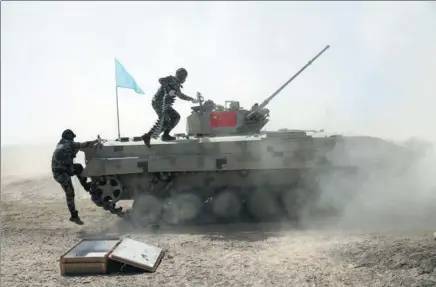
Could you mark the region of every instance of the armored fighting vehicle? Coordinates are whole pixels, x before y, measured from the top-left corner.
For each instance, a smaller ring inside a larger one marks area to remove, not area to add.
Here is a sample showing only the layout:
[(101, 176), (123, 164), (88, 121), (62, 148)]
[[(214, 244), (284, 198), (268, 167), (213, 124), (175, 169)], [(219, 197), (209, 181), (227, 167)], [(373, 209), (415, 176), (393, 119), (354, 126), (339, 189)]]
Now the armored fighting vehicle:
[[(94, 185), (92, 192), (100, 202), (113, 204), (120, 200), (134, 200), (131, 215), (135, 221), (147, 224), (162, 220), (168, 223), (178, 223), (207, 220), (218, 220), (233, 221), (248, 217), (255, 220), (266, 220), (287, 217), (296, 219), (302, 212), (321, 208), (319, 203), (320, 191), (334, 179), (336, 187), (345, 190), (342, 201), (361, 177), (352, 159), (352, 149), (345, 148), (363, 139), (347, 139), (339, 135), (327, 135), (320, 132), (287, 129), (271, 132), (261, 130), (269, 122), (269, 110), (265, 107), (272, 99), (316, 59), (330, 47), (326, 47), (281, 87), (261, 104), (256, 104), (250, 109), (243, 109), (237, 101), (226, 101), (224, 107), (204, 98), (198, 93), (199, 106), (192, 106), (192, 112), (187, 118), (186, 134), (176, 134), (177, 140), (168, 142), (152, 141), (152, 148), (147, 148), (139, 137), (119, 139), (105, 142), (100, 149), (89, 149), (85, 151), (86, 167), (83, 174), (91, 178)], [(359, 167), (364, 166), (364, 158), (359, 158)]]

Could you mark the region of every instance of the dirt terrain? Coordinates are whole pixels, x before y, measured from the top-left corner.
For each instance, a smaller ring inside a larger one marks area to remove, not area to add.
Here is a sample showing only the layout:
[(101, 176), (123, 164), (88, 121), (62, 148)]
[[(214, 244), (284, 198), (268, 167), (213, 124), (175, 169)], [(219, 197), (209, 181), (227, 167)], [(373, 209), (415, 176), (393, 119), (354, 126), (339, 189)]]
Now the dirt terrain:
[[(355, 221), (363, 215), (354, 207), (355, 216), (348, 216), (336, 224), (315, 222), (296, 229), (288, 223), (252, 224), (238, 224), (219, 226), (163, 228), (156, 230), (135, 230), (129, 223), (94, 206), (76, 180), (73, 181), (77, 192), (77, 207), (86, 225), (78, 226), (68, 221), (68, 215), (63, 192), (48, 174), (22, 174), (29, 165), (22, 164), (22, 169), (17, 169), (17, 165), (7, 164), (6, 160), (12, 160), (2, 152), (1, 223), (1, 286), (214, 286), (436, 286), (436, 242), (432, 236), (435, 230), (436, 203), (430, 206), (419, 205), (408, 198), (409, 208), (392, 209), (391, 213), (395, 214), (396, 223), (385, 213), (377, 213), (376, 204), (371, 216), (365, 217), (365, 221)], [(60, 255), (83, 238), (105, 236), (127, 236), (159, 246), (166, 250), (166, 254), (156, 273), (125, 275), (118, 274), (101, 276), (61, 277), (58, 260)], [(47, 165), (49, 155), (38, 154), (45, 157), (44, 165)], [(398, 220), (399, 209), (406, 215)], [(125, 207), (130, 202), (122, 202)], [(421, 213), (416, 213), (420, 206)]]

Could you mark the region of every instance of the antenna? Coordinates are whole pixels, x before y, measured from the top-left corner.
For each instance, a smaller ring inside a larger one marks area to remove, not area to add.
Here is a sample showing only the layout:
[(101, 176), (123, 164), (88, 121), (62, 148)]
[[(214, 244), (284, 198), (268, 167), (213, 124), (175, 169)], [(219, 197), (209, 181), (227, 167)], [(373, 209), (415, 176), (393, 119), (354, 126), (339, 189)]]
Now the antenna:
[(322, 50), (313, 58), (305, 65), (295, 74), (285, 83), (277, 90), (270, 96), (260, 104), (258, 105), (256, 109), (251, 112), (247, 117), (247, 118), (251, 118), (257, 111), (262, 109), (267, 105), (268, 105), (271, 100), (276, 96), (291, 82), (299, 75), (309, 66), (320, 56), (328, 49), (330, 48), (330, 45), (328, 45)]

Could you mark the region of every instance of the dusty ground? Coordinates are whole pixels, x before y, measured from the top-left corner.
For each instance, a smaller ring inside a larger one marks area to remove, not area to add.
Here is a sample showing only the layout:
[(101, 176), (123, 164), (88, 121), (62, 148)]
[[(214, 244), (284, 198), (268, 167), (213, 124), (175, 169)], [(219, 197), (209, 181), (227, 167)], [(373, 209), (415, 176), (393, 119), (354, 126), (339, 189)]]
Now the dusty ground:
[[(156, 231), (134, 230), (124, 221), (95, 208), (86, 198), (78, 200), (77, 204), (86, 225), (77, 226), (69, 222), (62, 192), (47, 176), (26, 180), (2, 180), (2, 195), (1, 280), (2, 286), (79, 286), (83, 285), (100, 286), (373, 286), (436, 286), (436, 245), (430, 229), (388, 233), (376, 233), (342, 232), (329, 228), (313, 230), (296, 230), (281, 224), (211, 226), (207, 227), (166, 229)], [(155, 244), (165, 249), (167, 253), (155, 274), (118, 275), (87, 277), (61, 277), (57, 260), (62, 253), (83, 238), (104, 234), (127, 236)], [(33, 195), (33, 202), (24, 201), (23, 194)]]

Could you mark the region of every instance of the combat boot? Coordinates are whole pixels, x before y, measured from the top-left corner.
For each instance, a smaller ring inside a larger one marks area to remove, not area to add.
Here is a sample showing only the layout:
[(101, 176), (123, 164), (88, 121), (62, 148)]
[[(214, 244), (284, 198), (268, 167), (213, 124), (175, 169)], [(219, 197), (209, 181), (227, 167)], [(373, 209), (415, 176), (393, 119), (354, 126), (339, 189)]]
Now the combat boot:
[(84, 223), (80, 218), (78, 215), (78, 211), (75, 211), (71, 213), (70, 221), (79, 225), (83, 225)]
[(85, 191), (89, 192), (91, 188), (91, 184), (87, 182), (86, 181), (83, 185), (83, 187), (85, 190)]
[(164, 133), (161, 138), (163, 142), (164, 141), (172, 141), (176, 140), (176, 138), (170, 135), (169, 136), (169, 132), (164, 132)]
[(141, 138), (146, 146), (149, 148), (151, 148), (151, 143), (150, 145), (151, 137), (147, 132), (146, 134), (142, 135)]

